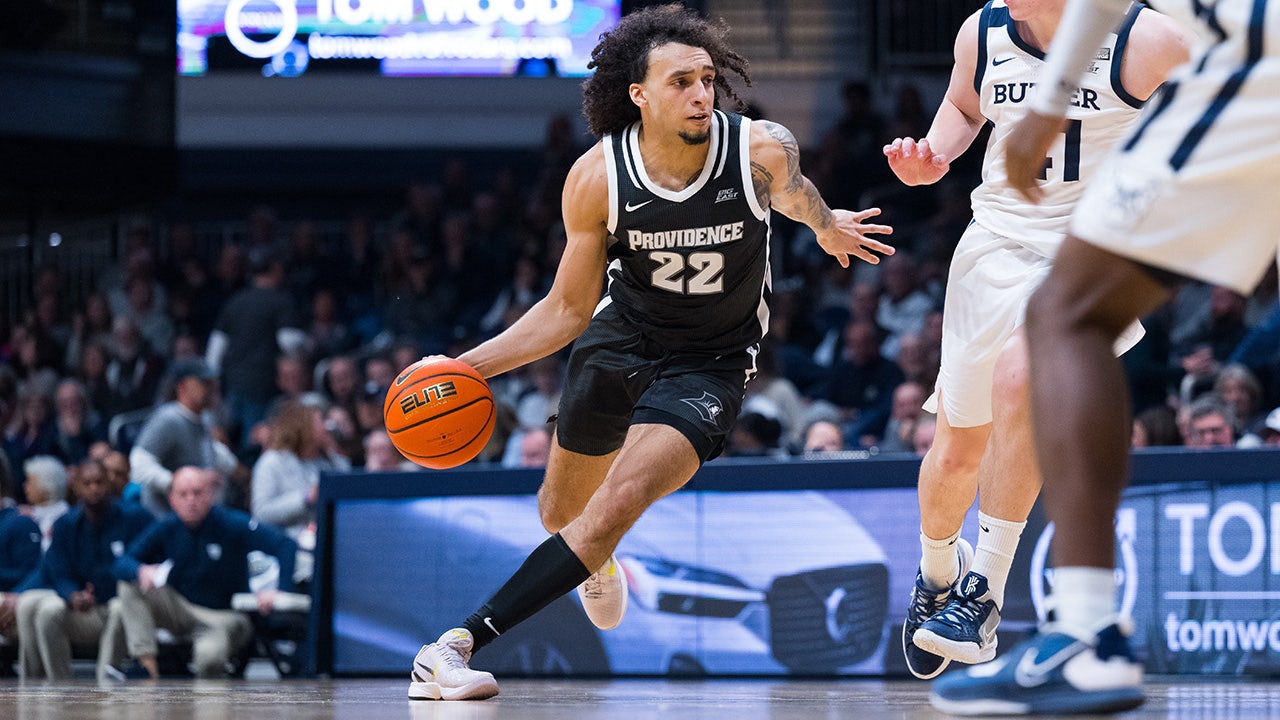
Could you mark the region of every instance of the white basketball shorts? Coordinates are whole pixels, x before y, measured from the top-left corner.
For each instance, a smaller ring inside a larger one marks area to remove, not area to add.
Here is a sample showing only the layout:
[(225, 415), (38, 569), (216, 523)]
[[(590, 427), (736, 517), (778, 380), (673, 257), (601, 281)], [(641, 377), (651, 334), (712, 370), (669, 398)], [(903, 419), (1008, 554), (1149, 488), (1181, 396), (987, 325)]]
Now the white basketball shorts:
[(1152, 99), (1129, 135), (1090, 180), (1073, 216), (1072, 234), (1099, 247), (1149, 265), (1244, 293), (1251, 292), (1276, 254), (1280, 231), (1280, 57), (1280, 3), (1218, 2), (1215, 18), (1228, 36), (1209, 45), (1187, 65), (1177, 69), (1161, 93)]
[[(1024, 323), (1027, 303), (1032, 293), (1049, 273), (1052, 260), (1010, 239), (995, 234), (975, 222), (971, 222), (958, 244), (951, 263), (943, 311), (943, 332), (940, 373), (935, 390), (922, 407), (929, 412), (937, 413), (940, 392), (948, 424), (953, 427), (974, 427), (992, 422), (992, 387), (997, 358), (1014, 332)], [(1117, 356), (1132, 347), (1145, 333), (1140, 324), (1134, 322), (1116, 342), (1115, 348)]]

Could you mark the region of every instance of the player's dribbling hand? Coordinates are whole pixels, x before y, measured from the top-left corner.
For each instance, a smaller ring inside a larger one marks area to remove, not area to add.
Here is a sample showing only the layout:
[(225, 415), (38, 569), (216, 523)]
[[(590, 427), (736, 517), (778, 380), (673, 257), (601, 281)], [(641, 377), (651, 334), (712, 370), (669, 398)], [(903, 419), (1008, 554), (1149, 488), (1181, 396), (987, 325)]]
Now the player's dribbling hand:
[(1026, 200), (1038, 204), (1044, 193), (1039, 185), (1040, 174), (1044, 168), (1047, 155), (1056, 135), (1060, 133), (1064, 120), (1030, 111), (1016, 123), (1006, 140), (1006, 171), (1009, 184)]
[(926, 185), (936, 183), (949, 171), (950, 159), (942, 154), (935, 153), (927, 139), (898, 138), (883, 147), (883, 152), (888, 160), (890, 168), (903, 183), (909, 186)]
[(866, 223), (862, 222), (881, 213), (880, 208), (872, 208), (861, 211), (832, 210), (834, 218), (830, 231), (819, 235), (817, 241), (824, 251), (835, 257), (843, 268), (849, 268), (849, 256), (853, 256), (871, 264), (878, 264), (880, 259), (879, 255), (892, 255), (895, 251), (893, 247), (866, 236), (869, 234), (888, 235), (893, 233), (892, 226)]

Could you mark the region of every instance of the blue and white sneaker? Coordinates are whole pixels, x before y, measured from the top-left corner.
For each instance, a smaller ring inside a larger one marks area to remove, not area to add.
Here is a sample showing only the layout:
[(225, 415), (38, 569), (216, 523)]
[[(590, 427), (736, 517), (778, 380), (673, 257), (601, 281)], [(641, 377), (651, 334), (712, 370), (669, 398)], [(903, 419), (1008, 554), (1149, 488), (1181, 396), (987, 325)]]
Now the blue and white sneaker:
[(989, 591), (987, 578), (978, 573), (970, 571), (957, 583), (949, 601), (943, 609), (921, 625), (914, 635), (914, 644), (924, 651), (967, 664), (978, 664), (994, 659), (998, 642), (996, 632), (1000, 619), (999, 609)]
[(934, 682), (930, 699), (934, 708), (953, 715), (1002, 715), (1112, 713), (1134, 709), (1143, 703), (1142, 666), (1133, 658), (1127, 637), (1130, 631), (1112, 618), (1095, 634), (1077, 633), (1057, 624), (1045, 625), (1040, 633), (1018, 645), (993, 662), (948, 675)]
[[(952, 587), (935, 590), (925, 585), (922, 574), (918, 569), (902, 633), (902, 645), (907, 667), (914, 676), (921, 679), (930, 679), (941, 673), (951, 661), (947, 658), (920, 648), (913, 640), (918, 628), (946, 606), (951, 595)], [(967, 574), (974, 556), (973, 547), (964, 539), (957, 539), (956, 547), (959, 563), (959, 579)]]

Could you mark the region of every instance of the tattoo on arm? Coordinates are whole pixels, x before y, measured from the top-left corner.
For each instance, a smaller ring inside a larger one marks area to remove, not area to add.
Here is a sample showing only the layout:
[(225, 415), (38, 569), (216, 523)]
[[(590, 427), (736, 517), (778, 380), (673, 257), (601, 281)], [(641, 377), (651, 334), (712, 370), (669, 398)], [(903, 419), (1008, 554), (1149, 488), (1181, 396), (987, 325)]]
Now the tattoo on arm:
[(793, 193), (802, 190), (804, 179), (800, 171), (798, 142), (792, 133), (782, 125), (768, 121), (761, 121), (768, 134), (780, 143), (786, 157), (787, 167), (786, 192)]
[(789, 217), (805, 224), (816, 230), (828, 229), (834, 223), (834, 216), (811, 181), (804, 177), (799, 168), (799, 147), (794, 135), (782, 125), (767, 121), (759, 121), (768, 134), (780, 143), (786, 159), (786, 174), (785, 185), (779, 197), (771, 198), (769, 191), (775, 177), (763, 164), (752, 161), (751, 166), (752, 179), (757, 198), (762, 208), (770, 203)]
[(806, 221), (813, 227), (817, 229), (827, 229), (832, 223), (834, 218), (832, 212), (826, 205), (816, 187), (805, 178), (801, 178), (804, 186), (805, 209), (804, 214)]
[(750, 164), (754, 191), (758, 202), (759, 206), (763, 208), (768, 206), (770, 202), (770, 196), (769, 189), (773, 181), (773, 175), (761, 164), (752, 160)]

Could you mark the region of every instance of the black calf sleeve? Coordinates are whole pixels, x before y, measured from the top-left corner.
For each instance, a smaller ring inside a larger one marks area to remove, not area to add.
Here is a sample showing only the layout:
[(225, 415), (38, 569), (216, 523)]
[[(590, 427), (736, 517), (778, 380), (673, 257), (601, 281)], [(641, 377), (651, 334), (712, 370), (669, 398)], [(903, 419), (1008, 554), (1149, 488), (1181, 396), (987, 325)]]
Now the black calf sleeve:
[(560, 534), (556, 533), (535, 549), (511, 578), (474, 614), (463, 623), (463, 627), (471, 632), (475, 640), (474, 651), (485, 646), (499, 635), (523, 621), (585, 581), (591, 574), (564, 541)]

